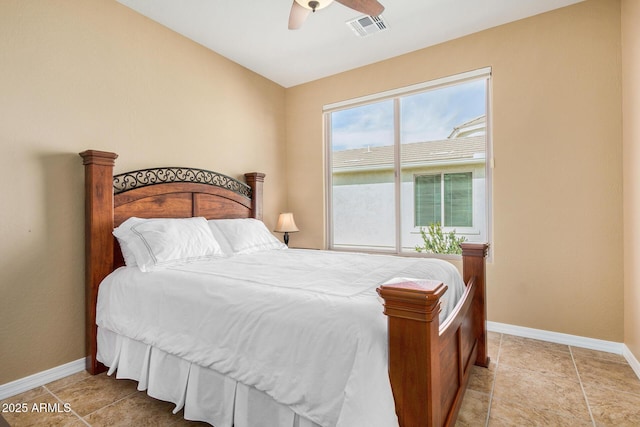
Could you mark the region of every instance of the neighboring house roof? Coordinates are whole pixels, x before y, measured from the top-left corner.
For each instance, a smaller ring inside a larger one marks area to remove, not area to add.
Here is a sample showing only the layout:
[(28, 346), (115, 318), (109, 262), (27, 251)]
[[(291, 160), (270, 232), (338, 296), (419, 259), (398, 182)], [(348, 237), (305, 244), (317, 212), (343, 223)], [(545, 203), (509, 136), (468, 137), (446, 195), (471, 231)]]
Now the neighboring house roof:
[(475, 118), (461, 124), (461, 125), (455, 127), (447, 138), (457, 138), (471, 136), (475, 134), (486, 134), (486, 115), (482, 115)]
[[(455, 164), (484, 161), (486, 150), (486, 115), (482, 115), (454, 127), (447, 139), (441, 140), (402, 144), (401, 149), (402, 163), (406, 166), (423, 166), (437, 164)], [(394, 145), (389, 145), (339, 151), (332, 152), (332, 164), (334, 172), (339, 171), (367, 170), (393, 167), (394, 159)]]
[[(401, 147), (402, 164), (412, 166), (435, 164), (452, 164), (465, 162), (484, 161), (486, 149), (486, 135), (477, 136), (404, 144)], [(334, 172), (340, 171), (377, 169), (387, 166), (392, 167), (394, 160), (394, 146), (378, 146), (332, 152), (332, 164)]]

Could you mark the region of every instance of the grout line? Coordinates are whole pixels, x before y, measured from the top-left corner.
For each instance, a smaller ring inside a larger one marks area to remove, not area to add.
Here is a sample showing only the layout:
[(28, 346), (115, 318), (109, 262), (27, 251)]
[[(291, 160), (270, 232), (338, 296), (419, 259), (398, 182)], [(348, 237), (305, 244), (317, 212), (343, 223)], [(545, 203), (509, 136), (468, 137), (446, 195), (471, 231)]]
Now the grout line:
[(495, 363), (495, 371), (493, 375), (493, 379), (491, 389), (489, 395), (488, 408), (486, 418), (485, 427), (489, 427), (489, 423), (494, 392), (497, 374), (499, 365), (499, 361), (501, 352), (501, 347), (504, 334), (500, 333), (500, 339), (498, 347), (497, 355)]
[[(62, 401), (58, 396), (45, 385), (43, 385), (43, 389), (44, 388), (59, 402), (63, 405), (64, 405), (69, 402), (66, 402)], [(86, 425), (90, 427), (91, 427), (76, 411), (69, 405), (70, 412), (74, 414), (78, 419)]]
[(580, 387), (582, 391), (592, 423), (593, 426), (595, 427), (596, 425), (590, 405), (589, 400), (586, 394), (583, 384), (575, 359), (573, 352), (572, 346), (568, 346), (573, 364), (579, 381)]
[[(99, 408), (87, 414), (83, 417), (81, 416), (71, 408), (71, 412), (75, 415), (87, 426), (91, 427), (91, 424), (86, 421), (85, 418), (103, 409), (114, 405), (117, 403), (130, 397), (138, 391), (134, 389), (134, 391), (127, 395), (109, 404)], [(44, 388), (52, 395), (61, 403), (64, 404), (64, 403), (53, 391), (49, 390), (46, 386), (41, 386)], [(68, 385), (73, 385), (73, 383)], [(80, 380), (78, 381), (84, 381)], [(62, 390), (65, 388), (61, 389)]]

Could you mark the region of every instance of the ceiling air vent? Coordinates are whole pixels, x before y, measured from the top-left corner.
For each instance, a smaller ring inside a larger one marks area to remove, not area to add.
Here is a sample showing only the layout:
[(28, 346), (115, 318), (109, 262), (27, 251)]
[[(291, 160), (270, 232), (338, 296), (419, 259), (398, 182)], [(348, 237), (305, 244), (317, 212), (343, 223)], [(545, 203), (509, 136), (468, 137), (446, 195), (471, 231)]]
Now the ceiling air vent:
[(357, 36), (364, 37), (382, 31), (387, 30), (388, 27), (382, 16), (367, 16), (365, 15), (350, 21), (346, 23), (354, 32)]

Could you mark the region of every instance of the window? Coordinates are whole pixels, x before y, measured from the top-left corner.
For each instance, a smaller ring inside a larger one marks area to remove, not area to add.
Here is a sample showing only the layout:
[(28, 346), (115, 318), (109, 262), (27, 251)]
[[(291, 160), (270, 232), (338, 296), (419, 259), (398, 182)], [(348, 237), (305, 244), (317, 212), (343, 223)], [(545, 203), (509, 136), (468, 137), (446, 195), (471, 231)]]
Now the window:
[(471, 171), (463, 173), (454, 173), (431, 175), (420, 175), (415, 177), (414, 188), (415, 201), (414, 205), (415, 213), (415, 227), (428, 226), (434, 223), (438, 223), (446, 227), (471, 227), (473, 214), (472, 175)]
[(422, 243), (420, 229), (436, 223), (442, 224), (445, 232), (454, 232), (470, 241), (488, 242), (489, 191), (487, 162), (488, 154), (488, 100), (490, 69), (483, 69), (401, 89), (325, 106), (328, 196), (328, 238), (330, 248), (415, 253), (415, 247)]

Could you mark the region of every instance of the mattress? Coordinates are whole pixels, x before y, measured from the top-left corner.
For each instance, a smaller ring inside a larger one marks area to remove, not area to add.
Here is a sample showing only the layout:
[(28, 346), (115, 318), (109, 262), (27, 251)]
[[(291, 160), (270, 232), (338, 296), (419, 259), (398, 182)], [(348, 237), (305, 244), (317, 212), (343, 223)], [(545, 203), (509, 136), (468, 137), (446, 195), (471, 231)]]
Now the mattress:
[[(99, 360), (113, 369), (122, 362), (122, 347), (142, 346), (145, 356), (132, 371), (142, 372), (128, 377), (148, 375), (151, 353), (155, 352), (173, 360), (178, 371), (185, 371), (171, 382), (183, 384), (168, 394), (186, 394), (190, 382), (200, 383), (200, 376), (183, 373), (201, 370), (211, 377), (218, 375), (228, 382), (224, 399), (241, 406), (243, 399), (238, 400), (238, 390), (249, 391), (291, 412), (292, 423), (305, 423), (312, 426), (350, 426), (392, 427), (398, 425), (387, 369), (386, 317), (382, 313), (382, 304), (375, 290), (381, 284), (404, 279), (430, 279), (442, 281), (449, 287), (442, 301), (441, 321), (451, 312), (465, 289), (458, 271), (451, 264), (441, 260), (307, 250), (288, 249), (267, 251), (175, 266), (146, 274), (134, 267), (122, 267), (107, 277), (100, 287), (97, 310), (97, 323), (102, 336), (111, 336), (111, 348), (99, 342)], [(191, 418), (221, 426), (227, 421), (196, 416)], [(163, 397), (185, 408), (185, 417), (189, 417), (185, 399)], [(226, 411), (226, 419), (248, 415)]]

